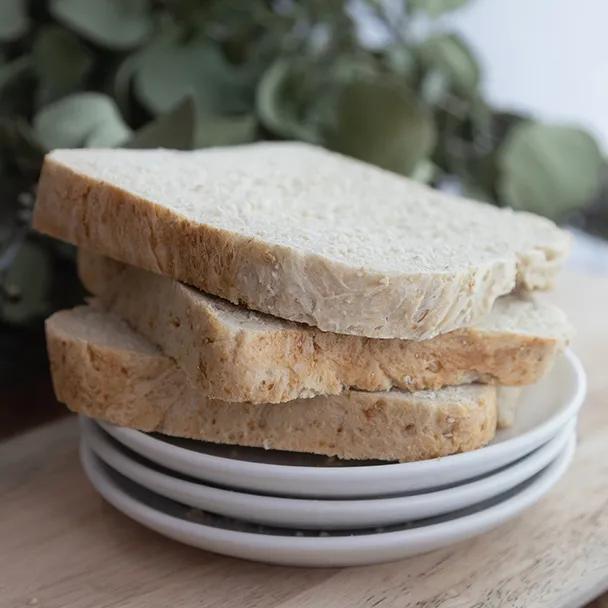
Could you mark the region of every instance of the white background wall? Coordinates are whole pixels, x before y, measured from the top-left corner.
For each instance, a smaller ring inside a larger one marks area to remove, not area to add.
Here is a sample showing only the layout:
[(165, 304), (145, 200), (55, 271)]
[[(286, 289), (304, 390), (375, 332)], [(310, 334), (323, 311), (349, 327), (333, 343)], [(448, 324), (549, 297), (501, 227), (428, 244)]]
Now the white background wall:
[(477, 51), (486, 71), (486, 90), (491, 101), (497, 104), (531, 110), (541, 118), (575, 122), (589, 128), (601, 142), (604, 151), (608, 153), (608, 0), (471, 0), (471, 4), (453, 14), (448, 22), (461, 32)]

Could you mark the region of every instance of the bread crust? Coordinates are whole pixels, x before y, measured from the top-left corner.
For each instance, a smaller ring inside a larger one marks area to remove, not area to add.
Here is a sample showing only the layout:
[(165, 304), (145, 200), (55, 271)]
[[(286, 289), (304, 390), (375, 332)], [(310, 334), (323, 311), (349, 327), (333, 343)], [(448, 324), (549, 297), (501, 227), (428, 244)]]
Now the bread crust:
[(47, 343), (56, 397), (75, 412), (134, 429), (220, 443), (320, 454), (347, 459), (369, 459), (413, 461), (439, 457), (480, 448), (493, 438), (496, 429), (497, 403), (495, 387), (479, 385), (443, 389), (435, 393), (428, 391), (413, 394), (394, 391), (385, 393), (347, 392), (341, 395), (298, 400), (279, 405), (269, 404), (230, 403), (206, 398), (190, 386), (180, 368), (151, 344), (128, 328), (123, 321), (85, 306), (69, 311), (61, 311), (46, 321)]
[[(531, 218), (543, 236), (518, 250), (496, 255), (487, 262), (462, 268), (390, 274), (358, 268), (294, 247), (272, 243), (190, 220), (176, 212), (99, 179), (93, 179), (60, 161), (62, 150), (46, 156), (38, 188), (34, 225), (39, 231), (144, 269), (176, 279), (228, 300), (268, 314), (318, 327), (324, 331), (381, 338), (424, 339), (465, 326), (488, 314), (496, 298), (512, 291), (516, 284), (526, 289), (550, 289), (569, 249), (569, 236), (544, 219)], [(336, 156), (299, 144), (288, 144), (303, 150), (302, 154), (324, 154), (331, 160)], [(424, 196), (444, 196), (424, 190)], [(368, 166), (358, 163), (362, 171), (372, 171)], [(396, 176), (385, 177), (393, 185)], [(421, 186), (407, 185), (411, 189)]]
[[(178, 362), (195, 388), (208, 397), (234, 402), (275, 403), (322, 395), (339, 394), (350, 388), (368, 391), (384, 391), (396, 388), (407, 391), (436, 390), (444, 386), (467, 384), (474, 382), (511, 386), (524, 386), (537, 381), (545, 375), (566, 346), (570, 329), (564, 318), (545, 305), (542, 310), (556, 315), (555, 333), (525, 333), (516, 326), (508, 330), (488, 330), (481, 326), (458, 330), (424, 341), (384, 340), (323, 332), (313, 327), (277, 320), (224, 303), (171, 279), (116, 262), (103, 256), (80, 250), (78, 256), (79, 274), (85, 286), (97, 296), (102, 306), (121, 317)], [(530, 300), (520, 300), (534, 315), (542, 305)], [(223, 319), (235, 318), (231, 324)], [(247, 323), (249, 316), (256, 321)]]

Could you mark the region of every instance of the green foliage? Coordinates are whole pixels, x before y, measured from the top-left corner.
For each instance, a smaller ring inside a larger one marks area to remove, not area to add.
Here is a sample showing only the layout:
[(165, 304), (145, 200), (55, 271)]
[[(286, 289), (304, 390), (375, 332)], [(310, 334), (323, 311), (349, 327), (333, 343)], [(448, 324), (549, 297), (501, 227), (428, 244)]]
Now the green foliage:
[(438, 17), (445, 13), (449, 12), (468, 4), (469, 0), (409, 0), (408, 4), (412, 13), (421, 12), (426, 14), (431, 17)]
[(86, 79), (93, 67), (93, 58), (92, 54), (77, 36), (68, 31), (53, 25), (41, 27), (32, 47), (32, 68), (38, 80), (39, 84), (35, 102), (36, 107), (42, 107), (64, 96), (79, 90), (84, 86)]
[(415, 168), (431, 154), (436, 140), (435, 125), (431, 111), (418, 100), (415, 94), (402, 87), (391, 86), (380, 81), (356, 81), (344, 86), (337, 108), (337, 123), (327, 142), (330, 148), (404, 175), (411, 175)]
[(7, 116), (18, 115), (23, 111), (22, 100), (27, 99), (33, 94), (35, 80), (32, 68), (31, 58), (27, 53), (19, 57), (0, 65), (0, 116)]
[(512, 130), (499, 151), (498, 159), (500, 171), (499, 189), (505, 202), (516, 209), (523, 209), (562, 219), (570, 212), (580, 207), (581, 202), (590, 201), (601, 187), (604, 164), (598, 145), (590, 135), (581, 129), (561, 126), (552, 126), (534, 123), (521, 123)]
[(153, 30), (153, 19), (149, 0), (50, 0), (48, 8), (57, 21), (89, 41), (107, 49), (118, 51), (130, 50), (138, 47), (150, 36)]
[(429, 74), (436, 74), (444, 77), (446, 84), (445, 91), (450, 90), (465, 97), (476, 94), (480, 81), (480, 69), (477, 61), (465, 43), (457, 36), (453, 34), (442, 34), (427, 38), (417, 49), (424, 67)]
[(30, 21), (27, 12), (27, 5), (26, 0), (3, 0), (0, 4), (0, 42), (9, 42), (17, 40), (26, 34), (30, 25)]
[[(401, 0), (400, 11), (388, 13), (384, 2), (364, 0), (366, 10), (382, 21), (393, 37), (384, 49), (372, 51), (360, 44), (348, 0), (247, 0), (0, 0), (0, 194), (3, 206), (16, 212), (0, 219), (0, 231), (9, 227), (8, 249), (0, 242), (0, 303), (7, 298), (6, 286), (14, 282), (23, 300), (1, 305), (0, 319), (23, 324), (46, 312), (56, 261), (70, 259), (74, 251), (28, 236), (23, 254), (15, 258), (15, 245), (26, 234), (15, 213), (28, 216), (29, 205), (15, 202), (18, 192), (29, 202), (45, 151), (59, 147), (112, 147), (189, 149), (247, 143), (261, 139), (297, 139), (327, 147), (434, 186), (457, 179), (465, 193), (490, 203), (531, 210), (559, 220), (586, 206), (598, 191), (606, 167), (593, 137), (578, 128), (541, 125), (528, 117), (491, 108), (482, 95), (483, 74), (476, 57), (462, 38), (446, 29), (440, 17), (467, 4), (467, 0)], [(22, 278), (30, 271), (35, 288)]]
[(49, 150), (56, 148), (100, 147), (113, 147), (125, 143), (129, 138), (131, 131), (124, 122), (114, 101), (109, 97), (101, 93), (91, 92), (83, 92), (68, 96), (40, 110), (33, 118), (34, 133), (43, 147)]
[(229, 63), (216, 43), (205, 36), (199, 35), (183, 42), (176, 34), (154, 42), (142, 53), (135, 69), (134, 86), (138, 99), (152, 114), (161, 114), (167, 111), (191, 91), (195, 96), (200, 113), (205, 116), (237, 113), (250, 111), (253, 106), (253, 86), (246, 71)]
[(167, 148), (182, 150), (191, 150), (196, 146), (197, 109), (194, 98), (188, 95), (170, 111), (144, 126), (127, 142), (123, 146), (127, 148), (138, 149), (156, 148), (160, 145)]
[(309, 64), (300, 61), (294, 58), (281, 58), (272, 64), (264, 73), (257, 88), (256, 103), (257, 112), (261, 122), (267, 130), (275, 136), (286, 139), (294, 139), (306, 141), (312, 143), (321, 143), (322, 135), (313, 121), (308, 119), (306, 112), (313, 107), (316, 100), (317, 104), (320, 96), (325, 94), (321, 86), (318, 73), (307, 69)]
[(3, 319), (9, 323), (21, 324), (32, 318), (45, 314), (48, 304), (47, 298), (51, 279), (50, 259), (45, 250), (35, 243), (26, 241), (19, 249), (17, 254), (6, 274), (6, 283), (19, 294), (18, 300), (4, 302), (1, 309)]
[(210, 117), (199, 119), (195, 134), (196, 138), (194, 147), (201, 148), (243, 144), (254, 142), (257, 138), (257, 122), (256, 118), (252, 113), (234, 117), (229, 116), (219, 117)]

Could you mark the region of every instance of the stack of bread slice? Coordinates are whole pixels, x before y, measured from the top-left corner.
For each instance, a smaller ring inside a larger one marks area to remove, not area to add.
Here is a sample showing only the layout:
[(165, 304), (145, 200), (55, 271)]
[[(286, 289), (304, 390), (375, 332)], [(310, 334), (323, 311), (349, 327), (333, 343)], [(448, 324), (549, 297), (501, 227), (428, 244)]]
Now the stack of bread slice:
[(38, 230), (79, 246), (78, 273), (92, 297), (87, 306), (57, 313), (47, 320), (47, 341), (56, 394), (71, 410), (122, 426), (212, 442), (323, 454), (346, 459), (421, 460), (477, 449), (492, 439), (498, 425), (510, 425), (520, 388), (542, 379), (569, 342), (572, 331), (562, 311), (537, 300), (532, 291), (550, 289), (569, 251), (569, 235), (544, 218), (449, 196), (383, 170), (301, 143), (266, 143), (193, 152), (158, 150), (60, 150), (47, 155), (39, 185), (34, 224)]

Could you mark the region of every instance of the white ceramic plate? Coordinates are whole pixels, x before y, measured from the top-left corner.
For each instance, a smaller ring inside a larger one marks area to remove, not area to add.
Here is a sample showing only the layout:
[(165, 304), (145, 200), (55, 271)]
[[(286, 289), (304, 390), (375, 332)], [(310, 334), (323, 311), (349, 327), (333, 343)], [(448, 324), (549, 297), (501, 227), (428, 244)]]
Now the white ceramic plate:
[(342, 567), (380, 563), (403, 558), (445, 547), (485, 532), (514, 517), (535, 503), (555, 485), (565, 472), (573, 456), (576, 439), (572, 436), (567, 449), (545, 469), (529, 480), (506, 493), (477, 505), (448, 515), (375, 530), (311, 532), (262, 527), (206, 513), (164, 498), (143, 488), (114, 471), (95, 456), (85, 443), (81, 443), (81, 458), (84, 469), (94, 487), (110, 503), (129, 517), (165, 536), (189, 545), (225, 555), (287, 566)]
[(327, 459), (251, 448), (237, 448), (144, 433), (103, 423), (102, 427), (119, 442), (148, 459), (174, 471), (202, 480), (229, 487), (275, 495), (324, 498), (369, 497), (433, 489), (483, 475), (511, 463), (528, 454), (556, 435), (565, 424), (576, 416), (586, 394), (586, 378), (579, 360), (568, 350), (556, 363), (551, 373), (539, 383), (526, 388), (523, 392), (515, 423), (510, 429), (499, 431), (490, 445), (476, 451), (414, 463), (364, 464), (339, 462), (337, 466), (331, 466)]
[(437, 491), (386, 498), (355, 500), (328, 500), (298, 499), (248, 494), (209, 486), (195, 481), (174, 476), (170, 472), (142, 459), (113, 440), (91, 420), (81, 418), (82, 440), (103, 461), (122, 475), (153, 492), (186, 505), (228, 517), (264, 525), (308, 529), (353, 529), (391, 525), (439, 515), (465, 508), (508, 491), (538, 473), (566, 449), (575, 427), (575, 421), (569, 422), (559, 434), (537, 450), (513, 464), (472, 482)]

